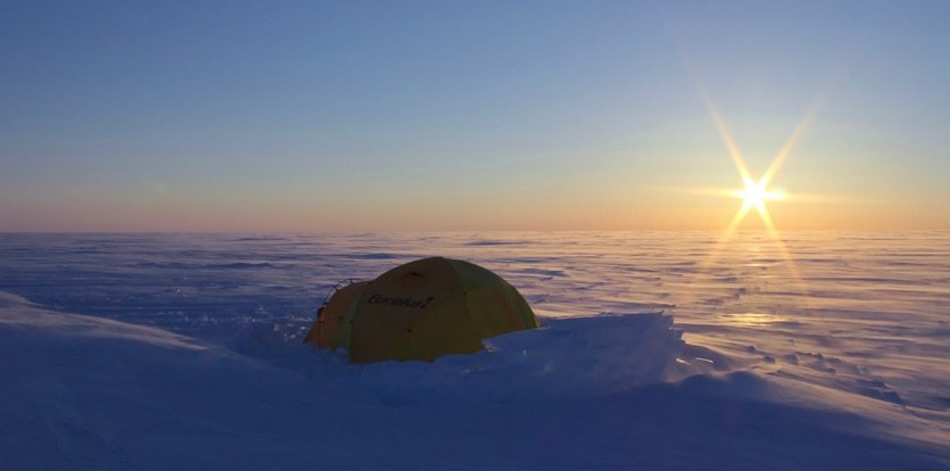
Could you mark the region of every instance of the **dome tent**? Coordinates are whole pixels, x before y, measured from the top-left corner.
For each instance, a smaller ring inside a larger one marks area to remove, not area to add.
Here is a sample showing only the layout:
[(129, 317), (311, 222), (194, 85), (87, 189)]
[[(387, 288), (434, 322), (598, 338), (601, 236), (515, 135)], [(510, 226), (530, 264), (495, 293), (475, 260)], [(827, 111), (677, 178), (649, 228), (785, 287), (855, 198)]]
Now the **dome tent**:
[(364, 363), (388, 360), (422, 360), (431, 361), (444, 354), (474, 353), (483, 349), (482, 339), (510, 332), (539, 327), (533, 311), (517, 290), (493, 272), (468, 262), (438, 257), (415, 260), (392, 269), (373, 280), (353, 283), (335, 292), (320, 311), (304, 341), (316, 347), (329, 349), (346, 348), (351, 362)]

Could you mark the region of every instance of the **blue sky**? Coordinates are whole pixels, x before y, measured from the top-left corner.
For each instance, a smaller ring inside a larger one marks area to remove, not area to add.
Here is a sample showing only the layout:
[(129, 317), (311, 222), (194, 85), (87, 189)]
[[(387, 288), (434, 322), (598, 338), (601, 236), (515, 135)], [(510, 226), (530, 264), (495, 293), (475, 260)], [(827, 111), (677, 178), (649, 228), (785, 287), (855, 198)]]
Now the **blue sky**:
[(937, 2), (49, 2), (3, 2), (0, 13), (0, 89), (0, 230), (658, 229), (719, 229), (742, 201), (698, 195), (694, 188), (738, 188), (742, 184), (701, 96), (699, 80), (728, 125), (753, 175), (762, 173), (808, 109), (820, 101), (817, 114), (773, 182), (790, 193), (823, 197), (772, 203), (777, 225), (789, 228), (950, 228), (949, 86), (950, 4)]

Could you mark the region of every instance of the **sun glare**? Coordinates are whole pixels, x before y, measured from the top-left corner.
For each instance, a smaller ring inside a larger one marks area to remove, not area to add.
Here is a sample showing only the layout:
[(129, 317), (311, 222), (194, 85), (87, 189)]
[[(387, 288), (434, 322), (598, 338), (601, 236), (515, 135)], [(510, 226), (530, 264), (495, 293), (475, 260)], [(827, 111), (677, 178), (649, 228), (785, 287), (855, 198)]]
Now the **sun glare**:
[[(749, 215), (754, 209), (767, 232), (769, 238), (774, 241), (779, 253), (792, 275), (804, 292), (807, 288), (794, 260), (767, 207), (768, 202), (776, 200), (796, 199), (800, 202), (800, 195), (790, 195), (781, 190), (770, 189), (770, 185), (798, 143), (813, 123), (824, 101), (825, 89), (806, 110), (765, 171), (756, 180), (752, 175), (738, 146), (730, 131), (726, 121), (717, 108), (698, 70), (685, 50), (681, 49), (685, 64), (692, 76), (718, 133), (739, 174), (743, 188), (734, 190), (722, 188), (705, 190), (696, 193), (739, 198), (743, 201), (706, 260), (700, 265), (699, 272), (703, 273), (711, 270), (724, 247), (741, 227)], [(804, 303), (809, 304), (808, 297)]]
[(770, 191), (766, 188), (767, 182), (764, 178), (756, 183), (747, 183), (746, 189), (735, 190), (732, 195), (743, 199), (746, 205), (758, 208), (764, 208), (765, 202), (769, 200), (777, 200), (785, 198), (785, 192), (776, 190)]

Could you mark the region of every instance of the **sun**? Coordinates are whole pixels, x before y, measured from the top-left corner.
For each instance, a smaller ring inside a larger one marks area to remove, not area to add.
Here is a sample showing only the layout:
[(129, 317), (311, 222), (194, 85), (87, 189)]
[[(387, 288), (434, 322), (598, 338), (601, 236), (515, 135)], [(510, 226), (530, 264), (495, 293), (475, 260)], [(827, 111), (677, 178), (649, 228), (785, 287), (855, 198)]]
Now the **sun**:
[(742, 206), (737, 212), (726, 230), (725, 238), (729, 238), (739, 227), (753, 208), (760, 218), (768, 231), (773, 237), (778, 238), (778, 231), (766, 206), (766, 201), (780, 200), (786, 198), (786, 192), (779, 190), (771, 190), (768, 186), (772, 176), (767, 174), (758, 180), (753, 180), (743, 162), (739, 168), (741, 175), (746, 188), (728, 191), (723, 193), (743, 200)]
[(765, 202), (771, 200), (779, 200), (785, 198), (785, 192), (780, 190), (775, 190), (769, 191), (767, 188), (768, 181), (764, 178), (757, 182), (747, 181), (745, 189), (734, 190), (731, 195), (744, 199), (744, 206), (754, 207), (762, 211), (765, 209)]

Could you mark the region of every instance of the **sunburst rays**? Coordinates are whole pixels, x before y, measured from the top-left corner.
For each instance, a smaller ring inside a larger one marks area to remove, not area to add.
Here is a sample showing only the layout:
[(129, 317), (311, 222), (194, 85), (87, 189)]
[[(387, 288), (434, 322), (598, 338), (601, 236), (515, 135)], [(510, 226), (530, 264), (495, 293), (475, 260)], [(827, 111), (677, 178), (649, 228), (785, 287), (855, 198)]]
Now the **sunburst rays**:
[(790, 253), (767, 207), (767, 202), (781, 200), (786, 196), (784, 191), (770, 190), (769, 186), (801, 137), (811, 124), (817, 112), (817, 105), (813, 105), (798, 122), (791, 135), (773, 158), (765, 173), (758, 180), (754, 179), (725, 121), (719, 112), (702, 83), (697, 76), (706, 106), (715, 124), (720, 136), (730, 155), (745, 188), (719, 193), (743, 199), (742, 206), (738, 209), (704, 266), (708, 268), (715, 260), (724, 246), (739, 229), (754, 208), (770, 238), (776, 242), (779, 252), (796, 279), (801, 281), (801, 277)]
[(767, 207), (767, 202), (785, 199), (787, 195), (782, 191), (769, 188), (771, 184), (803, 136), (815, 120), (823, 101), (822, 95), (810, 106), (796, 124), (792, 132), (772, 159), (764, 173), (758, 179), (754, 178), (725, 119), (718, 109), (699, 74), (687, 55), (684, 54), (687, 66), (693, 76), (706, 107), (720, 138), (732, 160), (741, 180), (743, 188), (735, 190), (717, 190), (709, 193), (740, 198), (743, 202), (724, 231), (707, 258), (698, 268), (701, 273), (707, 272), (742, 225), (754, 208), (766, 230), (769, 239), (774, 241), (779, 255), (790, 272), (792, 279), (804, 292), (805, 284), (792, 255)]

